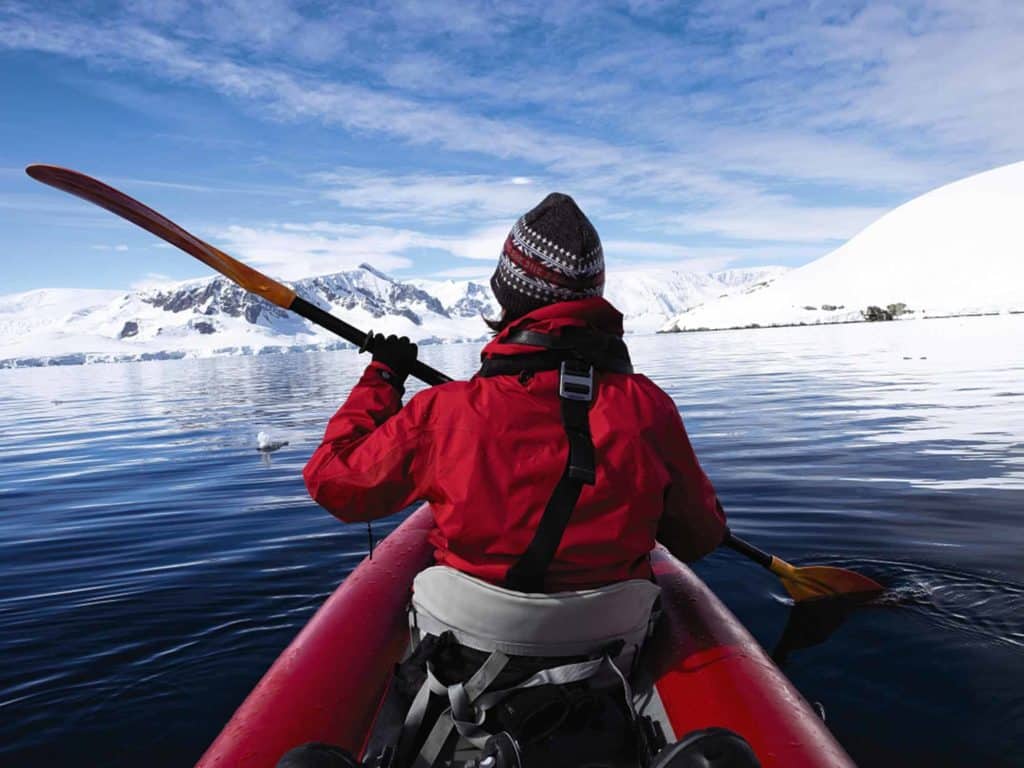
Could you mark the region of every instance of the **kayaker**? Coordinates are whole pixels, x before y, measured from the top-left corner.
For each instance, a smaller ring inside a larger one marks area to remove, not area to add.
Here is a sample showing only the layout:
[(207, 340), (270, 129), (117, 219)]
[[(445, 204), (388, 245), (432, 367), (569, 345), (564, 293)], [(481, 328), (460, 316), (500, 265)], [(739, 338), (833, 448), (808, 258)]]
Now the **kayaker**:
[[(622, 338), (622, 315), (602, 297), (605, 273), (599, 234), (570, 196), (553, 193), (517, 221), (505, 241), (490, 286), (504, 311), (491, 325), (497, 335), (482, 351), (482, 370), (470, 380), (436, 386), (420, 392), (403, 407), (404, 384), (418, 348), (406, 338), (374, 336), (373, 359), (339, 411), (329, 421), (324, 438), (303, 471), (310, 496), (345, 522), (369, 521), (398, 512), (418, 500), (430, 501), (437, 528), (431, 536), (438, 562), (498, 585), (510, 585), (509, 573), (534, 541), (547, 507), (569, 518), (564, 532), (546, 530), (548, 540), (534, 547), (533, 561), (553, 551), (539, 584), (535, 572), (523, 583), (545, 592), (596, 587), (627, 579), (650, 578), (649, 554), (657, 539), (684, 562), (697, 560), (720, 545), (727, 528), (712, 485), (701, 468), (672, 399), (645, 376), (633, 373)], [(591, 400), (579, 407), (558, 394), (566, 376)], [(576, 346), (576, 373), (562, 374), (558, 362), (572, 352), (566, 345)], [(570, 444), (576, 466), (575, 479), (569, 478)]]
[[(653, 582), (649, 556), (658, 539), (683, 561), (695, 561), (721, 544), (727, 528), (712, 485), (698, 463), (675, 404), (667, 394), (633, 369), (623, 337), (622, 315), (602, 297), (605, 276), (602, 245), (594, 227), (570, 196), (554, 193), (519, 219), (506, 239), (490, 284), (503, 312), (489, 323), (496, 336), (483, 350), (481, 368), (470, 381), (446, 383), (418, 393), (403, 409), (404, 384), (418, 351), (407, 338), (371, 336), (373, 360), (329, 426), (303, 473), (311, 497), (346, 522), (370, 521), (399, 511), (418, 500), (429, 500), (436, 528), (429, 535), (439, 567), (425, 569), (415, 579), (410, 618), (415, 651), (396, 673), (393, 686), (408, 712), (388, 765), (443, 766), (457, 736), (482, 749), (479, 765), (535, 767), (568, 764), (555, 745), (572, 745), (572, 760), (614, 768), (645, 762), (658, 748), (656, 733), (644, 727), (633, 707), (628, 679), (652, 626), (659, 589)], [(311, 744), (285, 756), (296, 765), (312, 765)], [(571, 730), (552, 742), (542, 735), (555, 728)], [(682, 753), (673, 765), (690, 765)]]

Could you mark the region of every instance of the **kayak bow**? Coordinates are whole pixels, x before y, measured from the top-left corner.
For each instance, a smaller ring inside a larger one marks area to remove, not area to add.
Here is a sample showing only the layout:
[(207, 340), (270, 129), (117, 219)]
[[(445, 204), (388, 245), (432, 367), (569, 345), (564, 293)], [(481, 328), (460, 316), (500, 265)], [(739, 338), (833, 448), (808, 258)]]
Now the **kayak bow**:
[[(263, 677), (197, 764), (201, 768), (241, 765), (272, 768), (285, 751), (304, 742), (325, 741), (359, 754), (366, 744), (395, 663), (403, 656), (409, 641), (406, 611), (412, 582), (418, 571), (433, 564), (432, 548), (426, 539), (433, 519), (425, 504), (382, 542), (338, 588)], [(823, 722), (742, 625), (692, 571), (660, 547), (653, 552), (653, 568), (662, 592), (663, 617), (645, 650), (644, 673), (654, 682), (641, 707), (642, 713), (658, 717), (670, 741), (692, 731), (717, 726), (736, 731), (750, 743), (765, 768), (852, 768), (853, 764)]]

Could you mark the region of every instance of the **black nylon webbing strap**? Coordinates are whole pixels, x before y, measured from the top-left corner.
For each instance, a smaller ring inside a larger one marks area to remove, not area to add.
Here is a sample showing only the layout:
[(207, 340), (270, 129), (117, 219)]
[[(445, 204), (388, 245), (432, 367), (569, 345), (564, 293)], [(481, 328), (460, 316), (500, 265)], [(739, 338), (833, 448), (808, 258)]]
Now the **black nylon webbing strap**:
[[(581, 328), (566, 328), (560, 335), (554, 336), (527, 329), (515, 330), (505, 339), (505, 343), (520, 344), (540, 347), (548, 351), (539, 355), (550, 355), (552, 359), (558, 358), (563, 360), (568, 356), (582, 358), (601, 370), (623, 373), (633, 373), (627, 346), (620, 337), (614, 335)], [(516, 357), (533, 357), (529, 355)]]
[[(550, 343), (552, 347), (546, 347), (541, 351), (517, 355), (489, 357), (483, 361), (478, 376), (517, 375), (525, 371), (534, 372), (557, 369), (572, 354), (559, 338), (531, 331), (519, 331), (510, 335), (507, 341), (513, 343), (540, 346)], [(599, 370), (614, 373), (630, 374), (634, 372), (626, 345), (620, 338), (611, 337), (605, 342), (584, 344), (585, 350), (575, 353)]]
[(592, 485), (595, 481), (595, 460), (594, 447), (589, 428), (589, 401), (561, 398), (562, 419), (569, 442), (569, 451), (566, 468), (559, 480), (547, 504), (533, 538), (524, 553), (510, 569), (506, 577), (506, 587), (521, 592), (543, 592), (546, 575), (585, 484)]
[(568, 399), (564, 397), (561, 400), (561, 411), (563, 424), (569, 441), (569, 453), (566, 474), (572, 479), (587, 485), (593, 485), (595, 481), (595, 451), (589, 427), (589, 411), (591, 400)]
[(621, 338), (592, 328), (564, 328), (557, 336), (526, 329), (515, 330), (504, 339), (506, 343), (540, 347), (541, 351), (517, 355), (490, 357), (484, 360), (478, 375), (484, 377), (520, 374), (561, 368), (560, 391), (562, 420), (569, 444), (567, 464), (546, 506), (537, 529), (525, 552), (507, 573), (506, 587), (523, 592), (542, 592), (547, 571), (554, 557), (584, 485), (595, 483), (596, 467), (595, 449), (589, 427), (589, 409), (596, 390), (594, 370), (630, 374), (633, 370), (627, 347)]

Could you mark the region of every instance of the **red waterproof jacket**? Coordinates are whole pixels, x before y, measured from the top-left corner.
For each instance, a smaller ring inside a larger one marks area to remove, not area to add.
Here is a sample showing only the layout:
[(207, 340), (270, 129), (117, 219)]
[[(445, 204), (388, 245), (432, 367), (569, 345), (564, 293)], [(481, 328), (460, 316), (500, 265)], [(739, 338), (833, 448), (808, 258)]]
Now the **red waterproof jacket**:
[[(501, 585), (509, 568), (527, 548), (568, 459), (568, 443), (561, 418), (557, 371), (541, 371), (525, 381), (514, 375), (483, 377), (436, 386), (416, 394), (403, 409), (398, 391), (380, 376), (381, 363), (371, 363), (343, 406), (329, 421), (324, 439), (303, 470), (307, 488), (317, 502), (346, 522), (366, 521), (393, 514), (417, 500), (429, 500), (437, 528), (430, 534), (438, 562)], [(590, 411), (590, 425), (596, 456), (596, 484), (584, 487), (547, 574), (548, 591), (590, 588), (626, 579), (650, 577), (649, 554), (658, 538), (682, 561), (695, 561), (722, 543), (726, 522), (717, 508), (714, 488), (700, 467), (672, 398), (641, 374), (597, 373), (597, 394)], [(552, 304), (521, 317), (486, 346), (481, 356), (535, 353), (539, 348), (504, 341), (513, 330), (525, 327), (551, 335), (569, 326), (589, 326), (621, 336), (623, 316), (602, 298)]]

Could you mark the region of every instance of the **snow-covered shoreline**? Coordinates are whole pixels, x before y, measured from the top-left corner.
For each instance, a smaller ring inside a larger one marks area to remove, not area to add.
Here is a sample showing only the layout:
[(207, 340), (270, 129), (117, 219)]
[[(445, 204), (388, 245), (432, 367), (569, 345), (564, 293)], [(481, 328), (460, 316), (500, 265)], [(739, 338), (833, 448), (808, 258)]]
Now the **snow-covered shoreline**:
[[(862, 316), (860, 319), (852, 319), (806, 322), (774, 323), (764, 325), (756, 323), (740, 326), (718, 327), (702, 327), (670, 328), (659, 330), (658, 334), (724, 332), (746, 330), (813, 327), (860, 324), (868, 324), (874, 321)], [(919, 316), (907, 315), (891, 318), (892, 321), (902, 323), (916, 321), (979, 318), (1018, 315), (1024, 315), (1024, 309), (1019, 310), (1006, 310), (983, 312), (966, 312), (946, 314), (923, 315)]]
[[(351, 347), (330, 333), (239, 288), (224, 277), (217, 276), (133, 293), (81, 290), (45, 289), (0, 298), (0, 368), (128, 362), (239, 355), (254, 355)], [(355, 326), (368, 331), (404, 335), (422, 345), (456, 342), (482, 342), (490, 336), (482, 317), (497, 317), (500, 312), (487, 284), (470, 281), (396, 280), (365, 264), (358, 269), (296, 281), (293, 286), (300, 296)], [(665, 268), (611, 272), (606, 297), (624, 313), (627, 333), (654, 333), (672, 316), (692, 305), (774, 279), (787, 271), (783, 267), (764, 267), (703, 274)]]
[(771, 285), (756, 287), (686, 309), (662, 328), (666, 331), (822, 324), (864, 320), (872, 307), (900, 317), (939, 317), (981, 315), (1024, 311), (1024, 161), (972, 176), (928, 192), (890, 211), (842, 246), (820, 258), (779, 277)]

